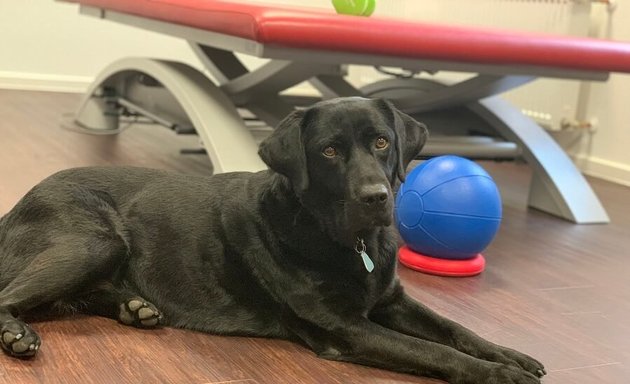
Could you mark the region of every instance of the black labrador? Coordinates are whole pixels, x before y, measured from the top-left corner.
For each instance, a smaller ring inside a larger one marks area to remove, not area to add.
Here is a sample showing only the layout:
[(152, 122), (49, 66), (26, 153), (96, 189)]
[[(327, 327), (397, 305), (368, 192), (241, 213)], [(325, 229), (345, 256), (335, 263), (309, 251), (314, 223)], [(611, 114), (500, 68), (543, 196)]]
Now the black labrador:
[(545, 373), (543, 366), (531, 357), (487, 341), (407, 297), (396, 276), (397, 235), (392, 225), (393, 187), (426, 141), (427, 128), (381, 99), (344, 98), (319, 103), (288, 115), (261, 145), (258, 153), (271, 170), (254, 173), (231, 173), (202, 177), (138, 168), (90, 167), (62, 171), (34, 186), (0, 222), (0, 345), (11, 356), (26, 357), (36, 355), (41, 338), (18, 317), (33, 310), (71, 307), (87, 313), (106, 316), (136, 327), (172, 326), (223, 335), (244, 335), (288, 339), (306, 345), (320, 357), (443, 379), (451, 383), (536, 384)]

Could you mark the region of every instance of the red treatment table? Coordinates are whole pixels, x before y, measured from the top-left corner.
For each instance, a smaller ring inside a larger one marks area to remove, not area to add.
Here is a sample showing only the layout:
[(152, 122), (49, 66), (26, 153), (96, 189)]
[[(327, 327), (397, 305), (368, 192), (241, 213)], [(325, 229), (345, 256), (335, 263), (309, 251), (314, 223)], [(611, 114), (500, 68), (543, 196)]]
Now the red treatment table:
[[(113, 63), (103, 70), (86, 94), (73, 118), (73, 124), (93, 133), (118, 133), (128, 121), (159, 123), (183, 134), (190, 133), (199, 135), (216, 172), (265, 169), (257, 154), (260, 126), (242, 113), (245, 109), (258, 121), (272, 127), (293, 109), (323, 99), (344, 96), (387, 97), (403, 110), (421, 119), (438, 111), (452, 111), (453, 121), (445, 124), (451, 130), (462, 124), (455, 117), (482, 121), (489, 131), (488, 137), (440, 135), (441, 124), (430, 125), (433, 136), (426, 148), (425, 155), (450, 153), (477, 158), (497, 159), (515, 157), (523, 158), (533, 170), (528, 202), (530, 206), (578, 223), (605, 223), (610, 219), (590, 186), (565, 153), (541, 127), (496, 95), (541, 77), (605, 81), (611, 72), (630, 73), (630, 43), (419, 23), (373, 17), (367, 18), (341, 15), (321, 10), (272, 6), (225, 0), (69, 0), (80, 4), (81, 13), (186, 39), (213, 79), (185, 63), (144, 58), (128, 58)], [(466, 80), (448, 85), (424, 78), (393, 78), (379, 81), (358, 89), (345, 79), (349, 64), (395, 67), (432, 74), (441, 71), (457, 71), (477, 74)], [(321, 97), (288, 96), (280, 92), (307, 80), (320, 92)], [(249, 71), (234, 53), (270, 59), (257, 69)]]

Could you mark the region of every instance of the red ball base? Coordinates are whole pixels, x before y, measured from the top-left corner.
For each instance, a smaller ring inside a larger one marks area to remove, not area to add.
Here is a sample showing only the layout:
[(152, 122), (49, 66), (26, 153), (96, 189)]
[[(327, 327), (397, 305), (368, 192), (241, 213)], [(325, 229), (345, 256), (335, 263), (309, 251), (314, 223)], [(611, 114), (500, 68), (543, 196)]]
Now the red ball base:
[(480, 274), (485, 268), (485, 259), (482, 254), (477, 254), (474, 258), (460, 260), (442, 259), (428, 256), (417, 253), (406, 246), (399, 248), (399, 260), (402, 264), (411, 269), (433, 275), (455, 277), (466, 277)]

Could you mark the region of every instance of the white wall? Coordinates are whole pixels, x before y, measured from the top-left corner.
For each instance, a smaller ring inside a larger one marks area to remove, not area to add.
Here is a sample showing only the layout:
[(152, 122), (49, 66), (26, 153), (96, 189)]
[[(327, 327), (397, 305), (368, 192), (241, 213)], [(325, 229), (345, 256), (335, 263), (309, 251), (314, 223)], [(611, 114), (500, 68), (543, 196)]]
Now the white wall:
[[(613, 74), (607, 83), (592, 83), (585, 118), (598, 120), (598, 129), (592, 137), (587, 137), (582, 141), (582, 145), (575, 149), (577, 162), (585, 173), (615, 181), (630, 186), (630, 74)], [(596, 15), (598, 22), (596, 33), (601, 37), (630, 42), (630, 3), (626, 1), (620, 2), (612, 17), (601, 7)]]
[[(32, 0), (20, 1), (0, 0), (0, 88), (31, 89), (82, 92), (101, 69), (116, 59), (127, 56), (147, 56), (181, 60), (201, 69), (201, 64), (182, 40), (84, 16), (78, 16), (78, 5), (44, 0)], [(630, 108), (626, 107), (630, 99), (630, 75), (613, 75), (608, 83), (592, 85), (585, 117), (599, 119), (599, 129), (591, 138), (569, 148), (586, 173), (630, 185), (630, 152), (626, 149), (630, 142)], [(377, 14), (389, 16), (401, 16), (409, 19), (448, 20), (456, 22), (476, 19), (456, 6), (463, 0), (436, 0), (421, 3), (414, 0), (377, 0)], [(489, 24), (504, 26), (514, 26), (520, 29), (543, 29), (547, 31), (567, 16), (564, 9), (543, 1), (538, 9), (545, 18), (532, 17), (538, 23), (518, 25), (516, 21), (505, 16), (509, 10), (524, 6), (523, 2), (499, 2), (487, 0), (486, 3), (499, 4), (495, 10), (497, 14)], [(614, 13), (612, 25), (607, 26), (608, 16), (602, 6), (598, 8), (602, 27), (598, 34), (616, 39), (630, 41), (630, 22), (630, 5), (623, 2)], [(330, 0), (254, 0), (284, 4), (302, 4), (322, 8), (330, 8)], [(253, 67), (261, 61), (247, 59), (246, 64)], [(519, 17), (524, 11), (513, 13)], [(388, 7), (378, 6), (388, 2)], [(479, 14), (489, 13), (482, 9)]]
[(110, 62), (123, 56), (144, 55), (168, 58), (179, 58), (200, 65), (184, 41), (161, 35), (78, 15), (78, 7), (73, 4), (56, 2), (49, 0), (34, 0), (20, 1), (0, 0), (0, 87), (43, 89), (65, 91), (82, 91), (95, 75)]

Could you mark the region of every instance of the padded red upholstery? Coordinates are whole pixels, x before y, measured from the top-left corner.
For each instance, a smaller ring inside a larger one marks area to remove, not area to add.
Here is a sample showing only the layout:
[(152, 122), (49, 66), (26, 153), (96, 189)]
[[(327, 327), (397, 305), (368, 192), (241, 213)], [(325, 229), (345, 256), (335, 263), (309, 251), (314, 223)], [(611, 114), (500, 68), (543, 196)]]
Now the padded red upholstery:
[(285, 7), (268, 6), (243, 2), (215, 0), (68, 0), (79, 3), (240, 37), (275, 46), (316, 50), (338, 51), (391, 56), (461, 62), (540, 66), (547, 67), (614, 72), (630, 72), (630, 43), (593, 39), (523, 33), (486, 29), (406, 22), (397, 20), (372, 17), (368, 18), (338, 15), (331, 8), (331, 12)]

